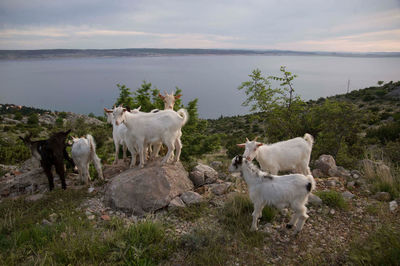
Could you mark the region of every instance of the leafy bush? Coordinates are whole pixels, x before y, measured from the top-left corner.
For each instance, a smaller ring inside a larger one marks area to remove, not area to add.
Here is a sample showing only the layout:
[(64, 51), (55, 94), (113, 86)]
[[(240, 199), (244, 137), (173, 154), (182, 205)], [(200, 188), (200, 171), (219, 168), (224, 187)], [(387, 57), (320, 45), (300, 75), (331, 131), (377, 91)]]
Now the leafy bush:
[(10, 164), (17, 164), (22, 162), (30, 158), (31, 157), (31, 153), (30, 151), (22, 141), (18, 139), (19, 140), (13, 141), (15, 140), (7, 141), (2, 138), (0, 138), (0, 163), (3, 164), (9, 165)]
[(37, 125), (39, 122), (39, 118), (37, 113), (32, 113), (28, 118), (27, 123), (30, 125)]
[(341, 209), (345, 209), (347, 208), (347, 204), (343, 197), (339, 192), (333, 191), (318, 191), (320, 192), (316, 192), (315, 194), (320, 197), (324, 204), (331, 207)]
[(400, 122), (391, 122), (376, 128), (374, 128), (367, 130), (366, 138), (375, 138), (379, 140), (382, 144), (384, 144), (390, 141), (394, 141), (398, 139), (400, 135)]

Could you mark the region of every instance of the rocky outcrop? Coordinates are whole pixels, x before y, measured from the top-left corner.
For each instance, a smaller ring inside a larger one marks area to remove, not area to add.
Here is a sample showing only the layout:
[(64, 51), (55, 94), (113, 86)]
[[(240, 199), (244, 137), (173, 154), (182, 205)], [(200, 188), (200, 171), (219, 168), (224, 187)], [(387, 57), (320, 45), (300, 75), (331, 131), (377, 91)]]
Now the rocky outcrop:
[(105, 204), (112, 208), (136, 215), (144, 215), (145, 213), (152, 212), (170, 205), (171, 200), (185, 192), (193, 189), (193, 184), (188, 177), (188, 174), (180, 162), (173, 164), (169, 164), (161, 165), (159, 160), (141, 169), (136, 168), (130, 169), (121, 173), (114, 177), (106, 187), (105, 192)]
[(42, 192), (48, 190), (48, 180), (46, 176), (41, 168), (39, 168), (14, 176), (7, 177), (1, 180), (0, 185), (0, 197), (10, 197), (33, 193), (37, 191), (41, 191)]

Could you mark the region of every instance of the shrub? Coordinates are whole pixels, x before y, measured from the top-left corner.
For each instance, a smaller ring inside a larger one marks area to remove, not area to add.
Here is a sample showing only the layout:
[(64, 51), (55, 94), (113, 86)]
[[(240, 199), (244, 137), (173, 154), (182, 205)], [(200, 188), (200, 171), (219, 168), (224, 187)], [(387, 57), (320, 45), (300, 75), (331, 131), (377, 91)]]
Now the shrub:
[(344, 199), (342, 195), (338, 192), (334, 191), (318, 191), (320, 192), (316, 192), (315, 194), (320, 197), (324, 204), (330, 207), (341, 209), (345, 209), (347, 208), (347, 204)]
[(27, 123), (31, 125), (37, 125), (39, 122), (38, 114), (36, 113), (32, 113), (28, 118)]

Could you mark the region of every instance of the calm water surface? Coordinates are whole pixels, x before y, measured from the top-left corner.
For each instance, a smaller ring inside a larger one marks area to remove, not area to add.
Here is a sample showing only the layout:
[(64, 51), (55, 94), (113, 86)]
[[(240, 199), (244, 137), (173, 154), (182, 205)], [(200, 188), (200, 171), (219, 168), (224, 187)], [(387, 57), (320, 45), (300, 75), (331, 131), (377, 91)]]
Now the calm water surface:
[(365, 58), (314, 56), (202, 56), (180, 56), (113, 58), (45, 59), (47, 60), (0, 61), (0, 102), (17, 104), (62, 111), (68, 111), (87, 114), (91, 112), (101, 116), (104, 107), (111, 107), (119, 93), (116, 83), (124, 84), (133, 90), (139, 87), (144, 79), (160, 90), (172, 91), (176, 86), (183, 90), (183, 98), (184, 104), (195, 98), (199, 98), (199, 113), (201, 118), (216, 118), (222, 115), (227, 116), (248, 113), (248, 109), (240, 105), (245, 99), (244, 93), (236, 89), (242, 82), (249, 80), (248, 76), (254, 68), (259, 68), (265, 76), (278, 75), (281, 64), (287, 66), (287, 70), (298, 75), (294, 82), (295, 91), (306, 100), (347, 92), (347, 81), (350, 80), (350, 90), (376, 85), (377, 81), (400, 81), (400, 58)]

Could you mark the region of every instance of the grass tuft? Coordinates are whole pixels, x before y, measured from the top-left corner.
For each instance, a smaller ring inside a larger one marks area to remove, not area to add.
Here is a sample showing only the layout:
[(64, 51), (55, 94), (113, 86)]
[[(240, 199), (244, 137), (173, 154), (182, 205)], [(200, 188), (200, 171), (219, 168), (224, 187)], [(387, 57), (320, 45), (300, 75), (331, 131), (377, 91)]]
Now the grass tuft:
[(316, 192), (315, 194), (320, 197), (324, 204), (330, 207), (341, 209), (346, 209), (348, 208), (348, 204), (347, 203), (344, 199), (342, 195), (338, 192), (334, 191), (318, 191), (320, 192)]

